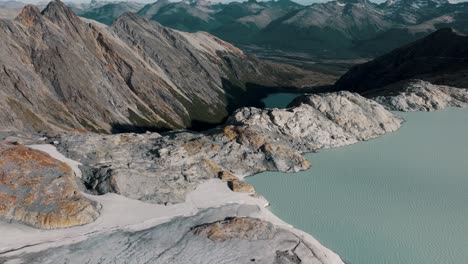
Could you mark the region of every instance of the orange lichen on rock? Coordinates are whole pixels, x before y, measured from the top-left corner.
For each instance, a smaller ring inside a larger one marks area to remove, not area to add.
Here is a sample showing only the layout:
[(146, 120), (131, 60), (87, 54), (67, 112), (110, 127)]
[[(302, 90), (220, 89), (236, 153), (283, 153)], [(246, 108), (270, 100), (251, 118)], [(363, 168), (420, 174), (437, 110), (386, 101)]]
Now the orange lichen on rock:
[(20, 222), (35, 227), (45, 229), (63, 228), (86, 224), (95, 221), (99, 215), (100, 205), (84, 197), (80, 192), (72, 171), (68, 165), (53, 158), (44, 152), (23, 146), (15, 146), (10, 144), (0, 143), (0, 219)]
[(239, 143), (243, 145), (250, 145), (257, 149), (258, 149), (264, 144), (268, 141), (268, 136), (262, 135), (261, 131), (247, 127), (226, 126), (223, 131), (225, 136), (228, 141), (232, 141), (235, 140)]
[(232, 181), (228, 181), (228, 185), (231, 190), (235, 192), (246, 193), (255, 193), (255, 191), (254, 187), (250, 184), (240, 180), (230, 180)]
[(259, 219), (247, 217), (234, 217), (225, 220), (199, 226), (193, 228), (192, 231), (195, 235), (204, 236), (211, 240), (220, 242), (233, 238), (247, 240), (266, 240), (270, 239), (274, 236), (276, 229), (273, 224)]

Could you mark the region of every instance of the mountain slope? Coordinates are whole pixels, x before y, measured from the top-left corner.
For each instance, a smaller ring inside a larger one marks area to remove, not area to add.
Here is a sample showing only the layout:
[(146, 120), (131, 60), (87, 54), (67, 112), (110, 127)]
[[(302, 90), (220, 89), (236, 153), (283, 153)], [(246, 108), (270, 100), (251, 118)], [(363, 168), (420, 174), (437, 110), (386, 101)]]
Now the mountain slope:
[(450, 29), (441, 29), (433, 34), (393, 51), (367, 63), (354, 67), (337, 81), (335, 88), (339, 90), (346, 90), (364, 93), (371, 91), (376, 91), (380, 88), (399, 81), (412, 78), (424, 80), (436, 84), (468, 88), (468, 37), (459, 35)]
[(448, 0), (387, 0), (382, 6), (386, 13), (387, 18), (400, 23), (413, 25), (418, 24), (435, 17), (439, 16), (440, 14), (449, 12), (453, 10)]
[(302, 6), (288, 0), (284, 0), (265, 2), (258, 2), (254, 0), (243, 2), (232, 2), (225, 4), (217, 4), (207, 1), (197, 0), (177, 2), (170, 2), (166, 0), (160, 0), (143, 8), (137, 13), (149, 19), (160, 22), (162, 25), (176, 29), (190, 32), (203, 31), (207, 31), (228, 41), (232, 41), (236, 43), (249, 43), (254, 35), (273, 21)]
[(212, 9), (213, 5), (209, 2), (197, 1), (193, 1), (171, 2), (167, 0), (159, 0), (152, 4), (148, 4), (139, 11), (138, 15), (157, 21), (165, 26), (176, 29), (190, 32), (194, 32), (202, 30), (204, 31), (208, 31), (212, 28), (216, 27), (218, 23), (212, 14), (216, 11)]
[(83, 21), (59, 1), (52, 1), (42, 13), (34, 6), (27, 6), (14, 21), (0, 21), (0, 109), (0, 126), (4, 130), (65, 130), (76, 129), (105, 132), (115, 132), (126, 130), (169, 129), (191, 127), (194, 121), (213, 123), (221, 122), (227, 115), (233, 103), (244, 94), (247, 83), (271, 86), (292, 86), (294, 81), (284, 76), (302, 77), (304, 73), (296, 69), (264, 63), (249, 56), (231, 45), (205, 33), (192, 34), (177, 32), (131, 14), (122, 15), (111, 28), (97, 23)]
[(209, 32), (225, 40), (239, 44), (247, 44), (256, 43), (258, 33), (269, 25), (274, 21), (288, 14), (293, 11), (300, 9), (301, 6), (290, 1), (286, 0), (282, 0), (278, 1), (262, 2), (251, 1), (243, 3), (239, 3), (233, 2), (229, 4), (221, 11), (214, 15), (221, 25), (211, 30)]
[(119, 2), (117, 3), (111, 3), (91, 9), (81, 13), (77, 13), (79, 16), (95, 20), (102, 23), (109, 25), (113, 23), (116, 18), (127, 12), (136, 12), (140, 10), (143, 6), (143, 4), (131, 2)]
[(391, 24), (385, 20), (382, 12), (373, 4), (365, 0), (358, 1), (334, 1), (326, 3), (317, 3), (281, 18), (273, 22), (267, 27), (259, 33), (258, 40), (261, 44), (277, 47), (288, 50), (303, 51), (318, 55), (335, 57), (354, 56), (352, 49), (353, 45), (353, 41), (365, 38), (385, 29), (390, 28)]

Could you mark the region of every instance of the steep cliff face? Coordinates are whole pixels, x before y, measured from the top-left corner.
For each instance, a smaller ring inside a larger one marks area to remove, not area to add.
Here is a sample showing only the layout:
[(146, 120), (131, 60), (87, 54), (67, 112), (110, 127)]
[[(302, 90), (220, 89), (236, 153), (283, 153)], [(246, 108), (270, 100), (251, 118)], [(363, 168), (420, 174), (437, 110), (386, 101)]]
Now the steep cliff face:
[(106, 132), (119, 131), (123, 129), (168, 129), (190, 127), (193, 121), (214, 123), (222, 121), (228, 114), (228, 106), (243, 93), (247, 82), (265, 85), (293, 85), (292, 80), (282, 77), (286, 74), (302, 76), (299, 70), (261, 62), (250, 57), (231, 45), (208, 34), (187, 34), (168, 29), (130, 14), (124, 15), (111, 27), (80, 19), (60, 1), (52, 1), (41, 13), (35, 6), (26, 6), (14, 21), (0, 21), (0, 94), (0, 124), (3, 130), (69, 130), (73, 129)]

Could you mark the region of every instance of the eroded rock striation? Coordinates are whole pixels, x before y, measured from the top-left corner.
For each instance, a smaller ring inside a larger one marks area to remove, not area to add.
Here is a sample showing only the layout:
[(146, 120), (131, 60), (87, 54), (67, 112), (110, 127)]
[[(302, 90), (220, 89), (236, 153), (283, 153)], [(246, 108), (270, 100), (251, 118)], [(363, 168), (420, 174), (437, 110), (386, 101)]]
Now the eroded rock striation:
[(95, 221), (99, 215), (100, 205), (82, 196), (72, 170), (64, 163), (58, 161), (43, 152), (22, 146), (16, 146), (0, 142), (0, 219), (19, 222), (38, 228), (46, 229), (63, 228), (86, 224)]
[(254, 193), (253, 187), (241, 181), (237, 176), (246, 176), (265, 171), (295, 172), (308, 169), (311, 165), (300, 153), (350, 144), (363, 140), (367, 140), (398, 129), (402, 121), (373, 101), (348, 92), (330, 94), (308, 95), (298, 100), (295, 106), (288, 109), (268, 109), (244, 108), (235, 113), (230, 119), (227, 126), (200, 133), (183, 131), (160, 134), (155, 133), (107, 135), (88, 134), (62, 135), (49, 140), (58, 142), (58, 149), (66, 156), (83, 164), (83, 180), (88, 191), (97, 194), (113, 192), (135, 199), (164, 204), (183, 202), (187, 193), (206, 180), (218, 177), (225, 181), (233, 191)]
[[(307, 236), (299, 235), (290, 229), (257, 218), (261, 209), (255, 206), (234, 204), (216, 208), (205, 209), (193, 216), (187, 217), (179, 217), (157, 226), (136, 232), (120, 230), (106, 232), (97, 236), (92, 236), (80, 242), (30, 253), (26, 252), (15, 256), (0, 256), (0, 262), (23, 263), (62, 263), (66, 258), (76, 263), (159, 263), (163, 264), (184, 263), (261, 263), (265, 264), (278, 263), (294, 263), (339, 264), (343, 263), (338, 256)], [(103, 254), (110, 251), (113, 254)]]
[(442, 109), (449, 107), (464, 107), (468, 106), (468, 91), (467, 89), (438, 85), (434, 85), (428, 82), (420, 80), (407, 80), (393, 84), (385, 88), (381, 91), (382, 95), (377, 96), (373, 99), (388, 109), (394, 111), (403, 111), (407, 112), (422, 111), (432, 111)]
[(276, 233), (276, 228), (272, 223), (263, 221), (259, 219), (246, 217), (235, 217), (212, 223), (199, 226), (192, 229), (192, 232), (197, 235), (205, 237), (213, 241), (224, 241), (235, 238), (246, 240), (268, 240), (273, 238), (274, 233)]

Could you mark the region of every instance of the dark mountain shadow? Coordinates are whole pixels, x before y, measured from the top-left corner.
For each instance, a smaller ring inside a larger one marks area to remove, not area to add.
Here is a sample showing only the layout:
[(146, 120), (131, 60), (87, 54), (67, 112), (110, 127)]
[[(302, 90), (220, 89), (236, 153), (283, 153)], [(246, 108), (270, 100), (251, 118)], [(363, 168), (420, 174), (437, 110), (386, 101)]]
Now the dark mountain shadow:
[(138, 133), (153, 132), (162, 133), (166, 132), (171, 131), (171, 129), (160, 127), (148, 125), (136, 125), (132, 124), (116, 123), (112, 123), (111, 126), (112, 126), (111, 131), (112, 134), (131, 133)]
[[(262, 100), (271, 94), (280, 93), (297, 93), (297, 94), (322, 92), (327, 90), (328, 86), (321, 86), (305, 88), (268, 86), (260, 85), (253, 83), (247, 83), (243, 86), (233, 83), (226, 79), (222, 80), (224, 92), (226, 90), (224, 101), (227, 103), (225, 109), (227, 113), (224, 117), (216, 121), (193, 119), (187, 129), (192, 131), (199, 132), (206, 131), (220, 126), (225, 124), (229, 116), (233, 114), (238, 109), (244, 107), (251, 107), (264, 108), (265, 106)], [(154, 132), (167, 134), (168, 131), (175, 131), (168, 128), (148, 125), (113, 123), (111, 132), (112, 134), (127, 133), (137, 133)]]

